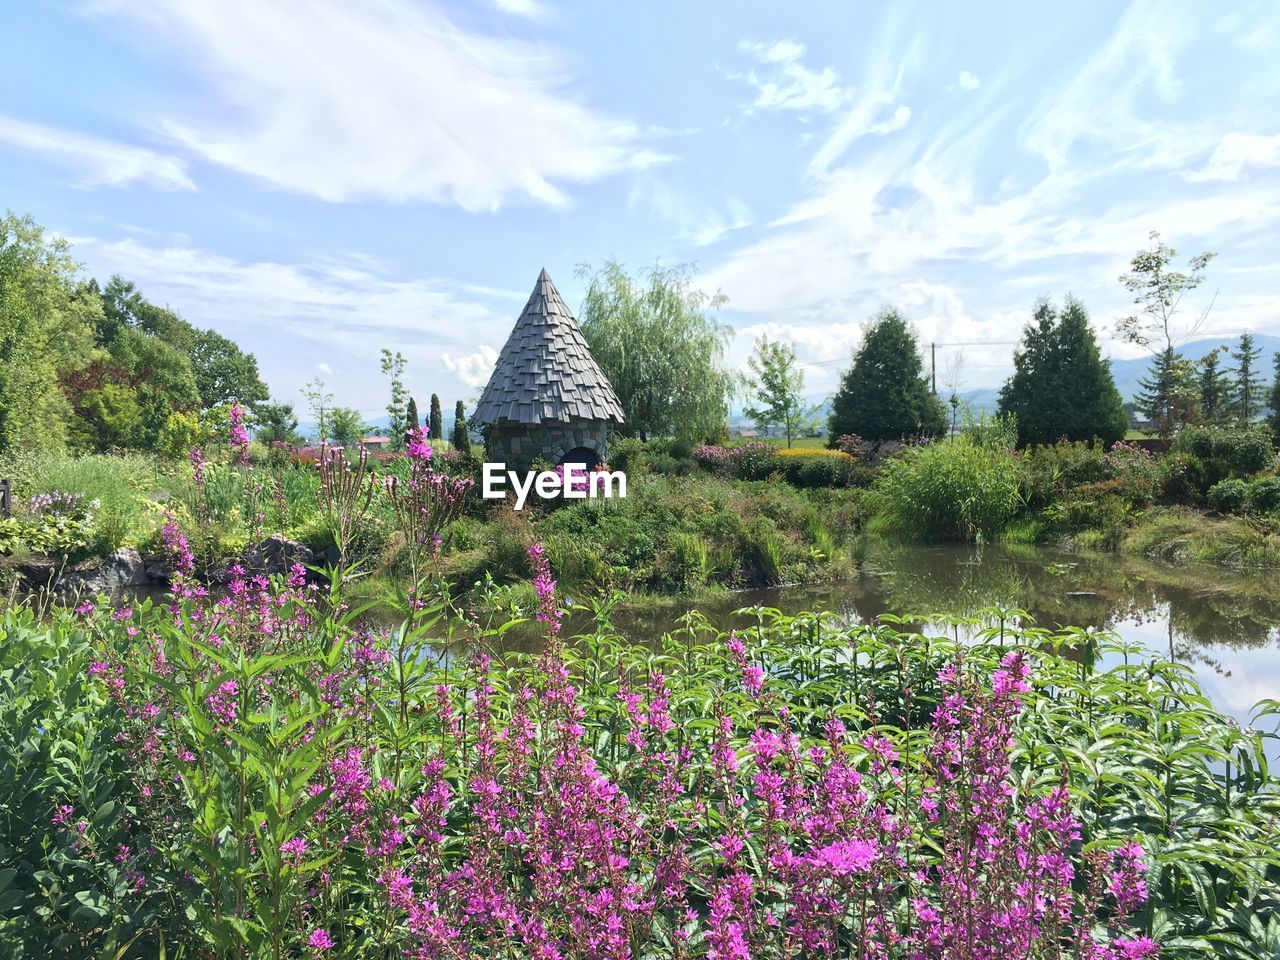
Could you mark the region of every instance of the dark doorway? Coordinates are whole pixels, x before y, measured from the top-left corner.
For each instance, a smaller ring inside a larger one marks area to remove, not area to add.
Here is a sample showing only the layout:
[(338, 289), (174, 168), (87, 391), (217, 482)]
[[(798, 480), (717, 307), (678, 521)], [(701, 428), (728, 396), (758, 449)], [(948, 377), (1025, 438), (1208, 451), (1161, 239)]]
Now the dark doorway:
[(596, 452), (589, 448), (583, 447), (577, 447), (565, 454), (560, 460), (560, 464), (585, 464), (588, 471), (594, 470), (600, 463), (600, 459)]

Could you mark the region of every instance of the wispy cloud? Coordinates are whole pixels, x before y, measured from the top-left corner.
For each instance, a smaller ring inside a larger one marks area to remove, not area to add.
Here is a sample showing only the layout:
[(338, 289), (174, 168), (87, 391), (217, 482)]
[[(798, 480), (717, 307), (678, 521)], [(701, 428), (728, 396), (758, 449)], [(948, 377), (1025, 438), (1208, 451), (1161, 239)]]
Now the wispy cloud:
[(6, 117), (0, 117), (0, 141), (24, 152), (39, 156), (67, 170), (79, 187), (121, 187), (137, 182), (165, 190), (195, 190), (196, 186), (187, 173), (185, 165), (179, 158), (142, 147)]
[(734, 232), (750, 227), (753, 223), (753, 215), (747, 204), (739, 197), (731, 196), (721, 205), (712, 204), (689, 192), (678, 188), (666, 180), (653, 177), (645, 177), (637, 180), (628, 195), (628, 208), (647, 212), (655, 221), (675, 226), (678, 230), (674, 239), (697, 246), (707, 246)]
[(962, 70), (959, 75), (957, 82), (960, 89), (968, 91), (975, 90), (981, 85), (978, 77), (968, 70)]
[(461, 27), (435, 6), (400, 0), (373, 0), (359, 5), (332, 0), (226, 0), (215, 5), (167, 3), (162, 0), (110, 0), (96, 7), (128, 16), (180, 54), (213, 84), (219, 110), (177, 107), (162, 125), (169, 137), (208, 161), (260, 179), (273, 186), (335, 202), (364, 199), (449, 202), (470, 211), (492, 211), (514, 196), (560, 206), (570, 201), (563, 186), (595, 180), (622, 170), (644, 169), (660, 161), (634, 123), (588, 108), (572, 96), (555, 51), (505, 37), (484, 36)]
[(1280, 133), (1270, 136), (1232, 132), (1224, 136), (1214, 149), (1204, 169), (1183, 173), (1186, 179), (1193, 182), (1214, 181), (1237, 181), (1246, 167), (1280, 167)]
[(740, 51), (754, 58), (761, 65), (744, 73), (731, 72), (726, 75), (730, 80), (742, 80), (755, 89), (755, 98), (747, 107), (748, 112), (756, 110), (788, 110), (800, 113), (829, 113), (839, 109), (852, 95), (852, 90), (841, 84), (837, 72), (829, 66), (814, 70), (803, 64), (806, 46), (794, 40), (780, 40), (770, 43), (743, 40), (738, 45)]
[(503, 12), (512, 15), (537, 19), (545, 16), (547, 11), (544, 5), (538, 0), (494, 0), (495, 5)]
[(445, 367), (456, 375), (458, 379), (472, 389), (479, 389), (485, 385), (493, 371), (497, 357), (497, 350), (487, 345), (481, 345), (473, 352), (464, 356), (455, 357), (447, 353), (441, 355), (441, 360)]

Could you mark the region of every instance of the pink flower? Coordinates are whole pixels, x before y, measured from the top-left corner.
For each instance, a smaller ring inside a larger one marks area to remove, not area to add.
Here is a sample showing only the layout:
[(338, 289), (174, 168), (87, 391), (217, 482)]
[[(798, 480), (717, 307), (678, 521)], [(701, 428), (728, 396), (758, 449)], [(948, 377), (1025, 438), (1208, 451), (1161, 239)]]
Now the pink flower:
[(308, 943), (312, 948), (318, 951), (326, 951), (334, 947), (334, 942), (327, 930), (320, 928), (316, 928), (309, 937)]

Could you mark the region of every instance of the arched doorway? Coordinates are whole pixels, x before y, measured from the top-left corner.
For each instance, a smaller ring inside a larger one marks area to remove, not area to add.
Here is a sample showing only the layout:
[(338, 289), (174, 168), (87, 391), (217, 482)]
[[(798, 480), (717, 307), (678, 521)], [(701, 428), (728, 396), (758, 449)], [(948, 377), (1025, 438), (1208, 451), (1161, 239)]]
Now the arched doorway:
[(559, 465), (570, 464), (585, 464), (588, 471), (594, 470), (600, 463), (600, 459), (597, 453), (589, 447), (576, 447), (562, 456), (559, 461)]

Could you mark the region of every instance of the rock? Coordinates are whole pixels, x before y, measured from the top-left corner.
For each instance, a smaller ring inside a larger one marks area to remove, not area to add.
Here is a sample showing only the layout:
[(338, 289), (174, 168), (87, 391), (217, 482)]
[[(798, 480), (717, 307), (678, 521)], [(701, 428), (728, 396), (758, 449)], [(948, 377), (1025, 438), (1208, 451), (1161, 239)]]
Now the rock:
[(165, 556), (152, 555), (143, 558), (147, 575), (152, 582), (159, 583), (167, 583), (171, 581), (176, 572), (176, 568), (170, 559)]
[(314, 562), (314, 555), (312, 550), (304, 544), (291, 540), (279, 535), (272, 535), (246, 550), (241, 563), (249, 575), (263, 574), (268, 575), (287, 574), (294, 564), (301, 564), (305, 566)]
[(50, 558), (42, 556), (28, 556), (16, 561), (13, 568), (29, 589), (38, 590), (49, 586), (55, 577), (58, 569), (55, 564)]
[(72, 566), (58, 578), (55, 590), (60, 594), (77, 594), (83, 596), (95, 596), (99, 594), (117, 596), (127, 588), (145, 586), (151, 583), (147, 568), (138, 551), (131, 547), (124, 547), (114, 551), (101, 560), (85, 561)]

